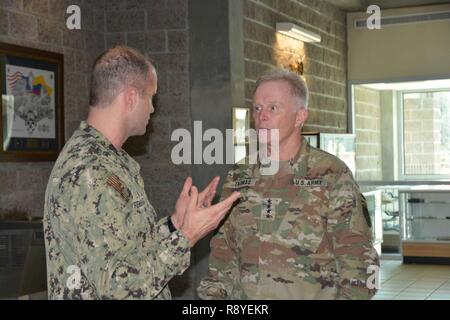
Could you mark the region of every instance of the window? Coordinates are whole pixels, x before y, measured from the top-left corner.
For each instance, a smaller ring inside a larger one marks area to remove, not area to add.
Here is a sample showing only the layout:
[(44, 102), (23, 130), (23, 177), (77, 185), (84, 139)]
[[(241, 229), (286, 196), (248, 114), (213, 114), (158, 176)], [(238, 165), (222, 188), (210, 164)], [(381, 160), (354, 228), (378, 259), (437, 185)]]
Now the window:
[(402, 109), (401, 118), (400, 134), (402, 161), (402, 169), (401, 171), (406, 179), (442, 178), (450, 176), (450, 90), (448, 91), (400, 92)]
[(356, 135), (356, 177), (358, 181), (375, 181), (420, 180), (437, 181), (450, 179), (450, 79), (384, 83), (373, 83), (352, 85), (350, 106), (352, 110), (350, 122), (352, 130)]

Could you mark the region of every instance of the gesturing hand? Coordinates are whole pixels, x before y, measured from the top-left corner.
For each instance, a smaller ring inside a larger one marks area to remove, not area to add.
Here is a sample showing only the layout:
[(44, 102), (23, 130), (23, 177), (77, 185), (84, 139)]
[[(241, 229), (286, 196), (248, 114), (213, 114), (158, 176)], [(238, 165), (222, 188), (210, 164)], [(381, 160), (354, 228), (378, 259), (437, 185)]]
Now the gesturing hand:
[[(183, 224), (185, 214), (189, 203), (190, 197), (190, 190), (192, 186), (192, 177), (187, 177), (184, 184), (181, 192), (177, 200), (175, 208), (175, 213), (172, 217), (172, 221), (177, 229)], [(197, 209), (205, 208), (209, 207), (216, 193), (216, 190), (221, 177), (216, 176), (198, 196), (197, 203)]]
[(216, 190), (221, 177), (217, 176), (215, 176), (208, 185), (198, 196), (197, 207), (200, 208), (206, 208), (210, 206), (213, 199), (216, 193)]
[(195, 243), (211, 231), (217, 228), (219, 224), (234, 203), (240, 196), (240, 192), (234, 192), (224, 200), (214, 205), (204, 209), (198, 209), (198, 201), (199, 195), (196, 187), (192, 185), (191, 190), (190, 199), (183, 223), (180, 228), (181, 232), (185, 235), (188, 240), (191, 247), (195, 245)]
[(174, 225), (178, 230), (183, 223), (184, 219), (184, 218), (187, 208), (189, 204), (190, 197), (189, 192), (192, 186), (192, 179), (191, 177), (187, 177), (184, 184), (181, 192), (177, 200), (175, 207), (175, 212), (172, 216), (172, 221)]

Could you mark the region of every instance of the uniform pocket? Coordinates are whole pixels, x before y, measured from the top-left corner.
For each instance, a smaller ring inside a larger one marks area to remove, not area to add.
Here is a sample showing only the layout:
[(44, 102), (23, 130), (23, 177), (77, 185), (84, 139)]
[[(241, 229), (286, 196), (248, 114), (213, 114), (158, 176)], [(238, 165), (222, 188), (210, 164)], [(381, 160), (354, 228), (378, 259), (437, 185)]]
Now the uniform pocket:
[(280, 226), (280, 236), (285, 239), (285, 242), (291, 245), (292, 249), (302, 256), (316, 253), (325, 235), (324, 225), (324, 221), (322, 217), (325, 201), (326, 201), (324, 192), (321, 188), (301, 187), (297, 191), (294, 199), (290, 199), (289, 206), (284, 219)]
[(292, 251), (293, 251), (299, 255), (304, 256), (315, 254), (318, 250), (321, 243), (324, 237), (324, 228), (321, 216), (317, 215), (300, 212), (300, 213), (294, 215), (290, 213), (287, 214), (280, 226), (279, 241), (290, 247)]

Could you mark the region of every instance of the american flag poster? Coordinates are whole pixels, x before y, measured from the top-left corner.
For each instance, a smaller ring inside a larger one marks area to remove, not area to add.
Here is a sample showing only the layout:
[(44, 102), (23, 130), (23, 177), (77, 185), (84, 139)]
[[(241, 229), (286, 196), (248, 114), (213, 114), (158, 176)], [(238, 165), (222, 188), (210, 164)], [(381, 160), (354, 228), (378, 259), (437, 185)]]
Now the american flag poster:
[(7, 129), (8, 137), (13, 138), (31, 138), (52, 139), (56, 138), (55, 112), (55, 72), (8, 64), (6, 64), (6, 99), (6, 103)]

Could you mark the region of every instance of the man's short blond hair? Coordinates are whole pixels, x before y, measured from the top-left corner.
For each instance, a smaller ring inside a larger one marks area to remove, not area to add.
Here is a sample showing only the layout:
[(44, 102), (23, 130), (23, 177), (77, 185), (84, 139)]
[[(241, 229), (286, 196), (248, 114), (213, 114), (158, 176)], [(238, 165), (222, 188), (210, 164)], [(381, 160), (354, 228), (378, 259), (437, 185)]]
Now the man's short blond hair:
[(286, 69), (278, 68), (274, 68), (266, 71), (257, 79), (254, 93), (262, 83), (276, 81), (284, 81), (288, 83), (291, 89), (291, 93), (298, 101), (297, 108), (303, 107), (303, 108), (307, 109), (308, 105), (309, 95), (309, 91), (306, 83), (302, 77), (298, 74)]
[(94, 63), (91, 75), (90, 102), (90, 106), (106, 106), (110, 104), (122, 90), (132, 86), (136, 88), (140, 94), (144, 94), (150, 80), (149, 75), (154, 66), (150, 59), (139, 51), (130, 47), (124, 46), (116, 46), (107, 50), (98, 57)]

